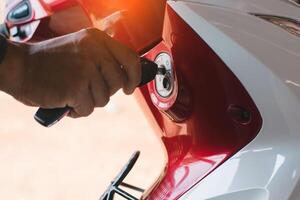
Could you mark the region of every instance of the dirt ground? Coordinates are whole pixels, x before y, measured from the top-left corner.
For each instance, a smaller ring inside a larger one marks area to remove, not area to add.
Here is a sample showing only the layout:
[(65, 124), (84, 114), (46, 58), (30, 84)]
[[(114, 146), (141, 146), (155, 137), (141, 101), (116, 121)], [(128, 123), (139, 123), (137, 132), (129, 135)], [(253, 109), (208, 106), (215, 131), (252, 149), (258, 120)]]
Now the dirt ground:
[(0, 93), (1, 110), (0, 119), (0, 199), (15, 200), (96, 200), (135, 150), (141, 150), (141, 157), (127, 180), (131, 183), (145, 188), (151, 185), (161, 170), (163, 161), (162, 152), (159, 142), (144, 118), (133, 97), (128, 97), (120, 93), (114, 96), (110, 104), (105, 109), (97, 109), (90, 117), (77, 120), (66, 118), (58, 124), (50, 128), (43, 128), (33, 120), (33, 115), (36, 109), (23, 106), (4, 93)]
[[(155, 135), (145, 119), (133, 96), (125, 96), (120, 92), (113, 97), (110, 104), (103, 109), (97, 109), (90, 117), (76, 120), (66, 118), (55, 126), (48, 129), (42, 127), (33, 120), (33, 115), (36, 109), (24, 106), (5, 93), (0, 92), (0, 187), (0, 199), (13, 200), (94, 200), (98, 199), (107, 186), (135, 150), (141, 150), (141, 156), (136, 166), (126, 181), (146, 189), (156, 179), (162, 169), (163, 163), (162, 149)], [(0, 14), (3, 14), (3, 0), (0, 4)]]

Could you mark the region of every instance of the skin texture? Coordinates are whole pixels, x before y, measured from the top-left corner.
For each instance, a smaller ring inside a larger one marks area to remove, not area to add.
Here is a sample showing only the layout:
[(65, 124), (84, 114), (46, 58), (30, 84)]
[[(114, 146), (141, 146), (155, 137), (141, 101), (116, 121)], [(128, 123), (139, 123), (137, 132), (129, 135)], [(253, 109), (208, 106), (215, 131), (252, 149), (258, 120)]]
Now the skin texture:
[(121, 88), (127, 94), (131, 94), (140, 82), (141, 72), (139, 57), (134, 51), (112, 39), (103, 32), (96, 29), (86, 29), (75, 33), (38, 43), (32, 44), (23, 44), (9, 43), (6, 56), (4, 60), (0, 65), (0, 89), (5, 92), (11, 95), (18, 100), (28, 106), (37, 106), (45, 108), (53, 108), (69, 106), (74, 109), (68, 115), (75, 118), (91, 115), (95, 107), (104, 107), (108, 102), (110, 97)]

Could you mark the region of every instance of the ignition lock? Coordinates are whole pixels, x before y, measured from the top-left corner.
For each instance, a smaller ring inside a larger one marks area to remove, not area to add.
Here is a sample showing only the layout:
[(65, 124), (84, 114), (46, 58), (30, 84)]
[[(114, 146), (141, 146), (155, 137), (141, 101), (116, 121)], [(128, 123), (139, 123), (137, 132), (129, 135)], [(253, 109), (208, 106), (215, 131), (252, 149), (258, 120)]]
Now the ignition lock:
[(154, 105), (160, 109), (166, 111), (170, 109), (174, 104), (177, 98), (178, 90), (178, 86), (177, 79), (173, 65), (172, 57), (168, 53), (164, 52), (161, 52), (155, 56), (154, 62), (158, 65), (158, 72), (154, 80), (148, 84), (148, 87), (151, 99)]
[(155, 85), (156, 91), (161, 97), (165, 98), (169, 97), (172, 93), (174, 89), (174, 81), (175, 81), (174, 77), (174, 73), (172, 68), (171, 57), (166, 53), (161, 53), (156, 57), (155, 62), (158, 66), (159, 70), (159, 72), (155, 79)]
[(160, 112), (164, 116), (165, 116), (174, 122), (179, 123), (183, 122), (184, 120), (188, 118), (191, 112), (192, 102), (191, 96), (189, 91), (185, 84), (186, 83), (185, 78), (183, 75), (185, 73), (176, 73), (177, 66), (180, 69), (180, 63), (173, 59), (171, 50), (165, 42), (162, 42), (150, 51), (145, 55), (151, 60), (154, 60), (158, 67), (158, 71), (154, 80), (150, 82), (147, 86), (150, 98), (153, 104)]

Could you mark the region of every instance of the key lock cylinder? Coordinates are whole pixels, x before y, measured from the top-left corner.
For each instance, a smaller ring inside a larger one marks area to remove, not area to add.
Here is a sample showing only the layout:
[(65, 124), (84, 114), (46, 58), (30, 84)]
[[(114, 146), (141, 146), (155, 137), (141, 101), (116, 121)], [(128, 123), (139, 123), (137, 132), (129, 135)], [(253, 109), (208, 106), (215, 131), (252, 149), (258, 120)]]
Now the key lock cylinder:
[(189, 116), (190, 110), (190, 96), (187, 89), (184, 86), (182, 78), (180, 83), (178, 82), (178, 78), (175, 72), (175, 68), (174, 67), (172, 58), (169, 54), (165, 52), (161, 52), (155, 57), (154, 61), (158, 66), (158, 72), (154, 80), (148, 86), (149, 91), (152, 102), (155, 106), (174, 122), (181, 122), (185, 120)]
[(178, 90), (177, 87), (177, 83), (176, 76), (174, 71), (172, 59), (170, 55), (167, 53), (163, 52), (158, 54), (155, 58), (154, 62), (158, 65), (158, 72), (154, 80), (151, 84), (148, 85), (148, 87), (153, 104), (160, 110), (166, 111), (167, 110), (173, 105), (176, 99)]
[(156, 91), (161, 97), (166, 98), (170, 96), (174, 88), (174, 83), (175, 79), (174, 74), (172, 67), (171, 59), (169, 55), (165, 53), (160, 53), (155, 60), (155, 62), (158, 66), (158, 73), (155, 79), (155, 85)]

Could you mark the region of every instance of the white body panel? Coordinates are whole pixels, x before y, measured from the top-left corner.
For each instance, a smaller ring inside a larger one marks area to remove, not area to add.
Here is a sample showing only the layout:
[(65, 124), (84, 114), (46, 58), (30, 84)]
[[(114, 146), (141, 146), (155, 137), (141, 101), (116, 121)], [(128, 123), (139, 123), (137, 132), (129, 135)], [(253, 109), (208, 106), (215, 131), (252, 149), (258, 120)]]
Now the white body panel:
[[(286, 31), (279, 27), (252, 15), (248, 15), (246, 11), (257, 13), (273, 14), (300, 19), (300, 8), (287, 2), (279, 0), (246, 0), (211, 1), (198, 0), (198, 3), (191, 2), (171, 1), (167, 3), (196, 31), (227, 65), (243, 84), (255, 102), (263, 118), (263, 127), (259, 134), (253, 141), (214, 171), (195, 186), (180, 199), (189, 200), (202, 199), (217, 200), (300, 200), (300, 103), (300, 38)], [(280, 10), (277, 6), (283, 6)]]

